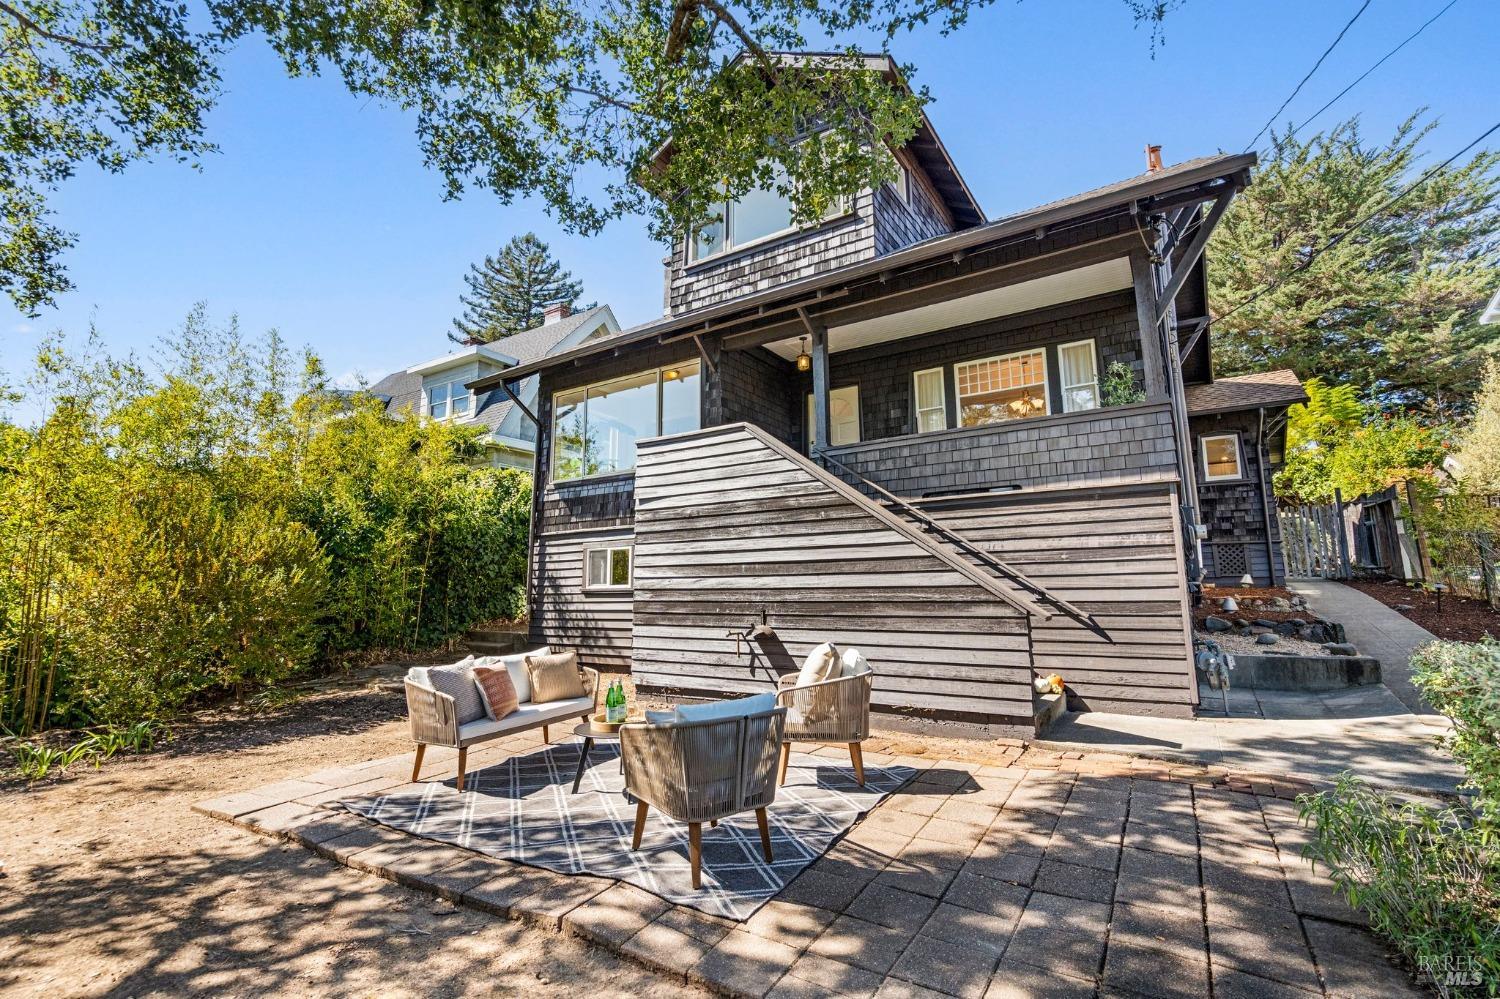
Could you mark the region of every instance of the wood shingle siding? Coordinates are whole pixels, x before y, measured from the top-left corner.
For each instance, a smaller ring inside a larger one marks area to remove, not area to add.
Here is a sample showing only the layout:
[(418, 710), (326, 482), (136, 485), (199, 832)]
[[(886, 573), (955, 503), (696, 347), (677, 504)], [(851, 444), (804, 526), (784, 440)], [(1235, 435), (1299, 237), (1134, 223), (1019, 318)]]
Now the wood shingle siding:
[(1061, 673), (1071, 690), (1075, 705), (1091, 710), (1190, 717), (1196, 697), (1186, 628), (1187, 600), (1179, 560), (1175, 488), (1171, 483), (1146, 486), (1024, 494), (959, 501), (931, 501), (920, 504), (929, 515), (1092, 615), (1106, 636), (1098, 635), (1064, 615), (1032, 623), (1032, 660), (1038, 673)]
[(582, 664), (601, 670), (622, 671), (630, 668), (632, 605), (631, 590), (585, 592), (583, 554), (587, 548), (631, 543), (630, 531), (589, 531), (535, 539), (533, 550), (534, 591), (530, 635), (533, 644), (578, 651)]
[(912, 204), (906, 204), (890, 185), (882, 185), (874, 194), (875, 249), (877, 255), (884, 255), (921, 241), (942, 235), (950, 231), (950, 224), (943, 211), (920, 178), (914, 175), (912, 185)]
[[(1208, 527), (1208, 537), (1203, 546), (1205, 579), (1216, 584), (1237, 585), (1247, 570), (1260, 585), (1276, 585), (1284, 580), (1279, 523), (1273, 506), (1267, 518), (1267, 496), (1261, 482), (1262, 469), (1271, 466), (1265, 447), (1256, 447), (1260, 415), (1254, 410), (1191, 417), (1189, 425), (1194, 461), (1200, 465), (1198, 491), (1202, 521)], [(1202, 453), (1199, 440), (1203, 435), (1238, 434), (1243, 476), (1240, 480), (1211, 482), (1204, 477), (1201, 469)]]
[(1175, 455), (1170, 410), (1166, 404), (1144, 404), (917, 435), (833, 449), (829, 453), (847, 468), (908, 499), (938, 492), (982, 491), (997, 488), (1137, 482), (1175, 477)]
[[(812, 647), (826, 640), (865, 652), (876, 672), (873, 700), (877, 710), (914, 715), (938, 714), (1010, 734), (1030, 733), (1032, 708), (1028, 618), (932, 553), (929, 542), (918, 542), (828, 483), (802, 459), (776, 450), (745, 426), (728, 426), (642, 444), (636, 486), (634, 642), (632, 671), (641, 685), (685, 695), (716, 696), (770, 690), (778, 675), (796, 670)], [(760, 623), (763, 616), (777, 634), (772, 638), (738, 644), (730, 633)]]

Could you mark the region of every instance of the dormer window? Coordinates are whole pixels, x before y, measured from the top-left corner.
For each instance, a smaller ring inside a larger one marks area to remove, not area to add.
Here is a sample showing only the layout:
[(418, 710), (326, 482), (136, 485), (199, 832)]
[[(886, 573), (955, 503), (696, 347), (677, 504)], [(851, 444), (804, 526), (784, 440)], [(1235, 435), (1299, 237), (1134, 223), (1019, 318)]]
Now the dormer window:
[(473, 401), (472, 395), (464, 384), (464, 378), (448, 382), (435, 384), (426, 388), (427, 400), (426, 409), (430, 418), (437, 420), (467, 420), (472, 413)]
[[(724, 202), (716, 221), (700, 229), (688, 243), (689, 261), (698, 261), (795, 231), (798, 227), (793, 221), (793, 204), (790, 197), (781, 193), (777, 188), (786, 184), (786, 173), (778, 165), (771, 186), (751, 190), (739, 199)], [(824, 218), (833, 218), (849, 210), (845, 204), (835, 204)]]

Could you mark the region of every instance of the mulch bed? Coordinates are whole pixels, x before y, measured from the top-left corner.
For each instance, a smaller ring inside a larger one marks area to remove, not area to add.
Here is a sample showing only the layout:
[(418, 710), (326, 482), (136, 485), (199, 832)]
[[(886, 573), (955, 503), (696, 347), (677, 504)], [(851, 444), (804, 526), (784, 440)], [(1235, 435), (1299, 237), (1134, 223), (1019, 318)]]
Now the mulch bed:
[(1411, 610), (1399, 610), (1403, 615), (1440, 638), (1473, 642), (1487, 635), (1500, 638), (1500, 613), (1490, 609), (1484, 602), (1447, 593), (1441, 597), (1441, 612), (1437, 595), (1410, 588), (1400, 580), (1355, 580), (1346, 583), (1396, 610), (1398, 605), (1410, 605)]
[[(1252, 601), (1267, 601), (1278, 597), (1290, 601), (1295, 595), (1290, 590), (1280, 587), (1254, 587), (1217, 586), (1204, 588), (1202, 602), (1191, 610), (1194, 624), (1200, 627), (1209, 615), (1224, 618), (1263, 619), (1278, 622), (1293, 619), (1310, 621), (1318, 616), (1308, 609), (1276, 610), (1269, 607), (1252, 607), (1247, 605)], [(1230, 613), (1220, 609), (1220, 601), (1225, 597), (1233, 597), (1240, 606), (1240, 610)]]

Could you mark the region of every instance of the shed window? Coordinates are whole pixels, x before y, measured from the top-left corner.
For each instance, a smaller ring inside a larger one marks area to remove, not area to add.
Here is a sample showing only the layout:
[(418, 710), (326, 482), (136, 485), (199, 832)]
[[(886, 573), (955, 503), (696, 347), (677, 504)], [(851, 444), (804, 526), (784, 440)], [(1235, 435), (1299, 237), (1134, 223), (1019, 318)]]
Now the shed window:
[(961, 426), (978, 426), (1049, 413), (1045, 351), (1038, 349), (954, 365)]
[(1205, 436), (1200, 438), (1200, 444), (1205, 480), (1210, 481), (1232, 480), (1242, 478), (1242, 470), (1238, 435), (1231, 433)]
[(1062, 345), (1058, 349), (1059, 374), (1064, 412), (1074, 412), (1098, 408), (1100, 404), (1095, 341), (1091, 339)]
[(585, 585), (587, 589), (621, 589), (630, 587), (632, 579), (632, 547), (627, 545), (587, 549), (586, 554), (586, 575)]
[(945, 430), (947, 424), (944, 373), (942, 367), (915, 372), (914, 377), (914, 396), (916, 415), (916, 429), (918, 433)]
[[(831, 444), (836, 447), (858, 443), (861, 439), (861, 429), (858, 385), (851, 385), (829, 391), (829, 415)], [(807, 395), (806, 439), (810, 451), (815, 442), (815, 420), (812, 394)]]
[(667, 434), (699, 428), (699, 364), (696, 360), (555, 394), (552, 430), (553, 480), (562, 481), (635, 469), (637, 441)]

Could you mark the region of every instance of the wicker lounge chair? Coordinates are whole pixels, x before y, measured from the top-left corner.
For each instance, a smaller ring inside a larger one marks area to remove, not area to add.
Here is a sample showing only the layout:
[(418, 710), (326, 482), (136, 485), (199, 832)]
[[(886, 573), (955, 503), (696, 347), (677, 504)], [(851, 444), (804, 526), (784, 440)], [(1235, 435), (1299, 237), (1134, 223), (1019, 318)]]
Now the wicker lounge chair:
[[(463, 723), (458, 723), (454, 698), (433, 689), (428, 680), (426, 667), (413, 667), (404, 678), (411, 737), (417, 746), (411, 781), (418, 781), (426, 747), (432, 745), (458, 749), (456, 790), (463, 791), (468, 747), (538, 727), (543, 730), (543, 741), (549, 741), (548, 724), (575, 718), (587, 721), (594, 708), (598, 684), (598, 671), (588, 667), (579, 667), (586, 696), (537, 704), (527, 699), (521, 701), (516, 711), (498, 720), (483, 717)], [(524, 655), (500, 658), (509, 669), (513, 660), (524, 659)], [(546, 653), (546, 648), (528, 654)]]
[(754, 809), (764, 855), (773, 860), (766, 808), (776, 797), (775, 768), (786, 711), (775, 706), (770, 695), (742, 699), (742, 708), (733, 701), (695, 707), (743, 713), (696, 720), (686, 717), (663, 723), (628, 723), (620, 729), (626, 792), (638, 802), (631, 850), (639, 849), (648, 809), (654, 806), (674, 820), (688, 824), (692, 886), (701, 888), (701, 825)]
[(792, 742), (806, 742), (847, 745), (858, 783), (863, 787), (865, 780), (860, 742), (868, 738), (872, 674), (867, 669), (863, 672), (799, 686), (797, 673), (782, 676), (778, 684), (777, 704), (788, 709), (780, 755), (778, 785), (785, 783)]

